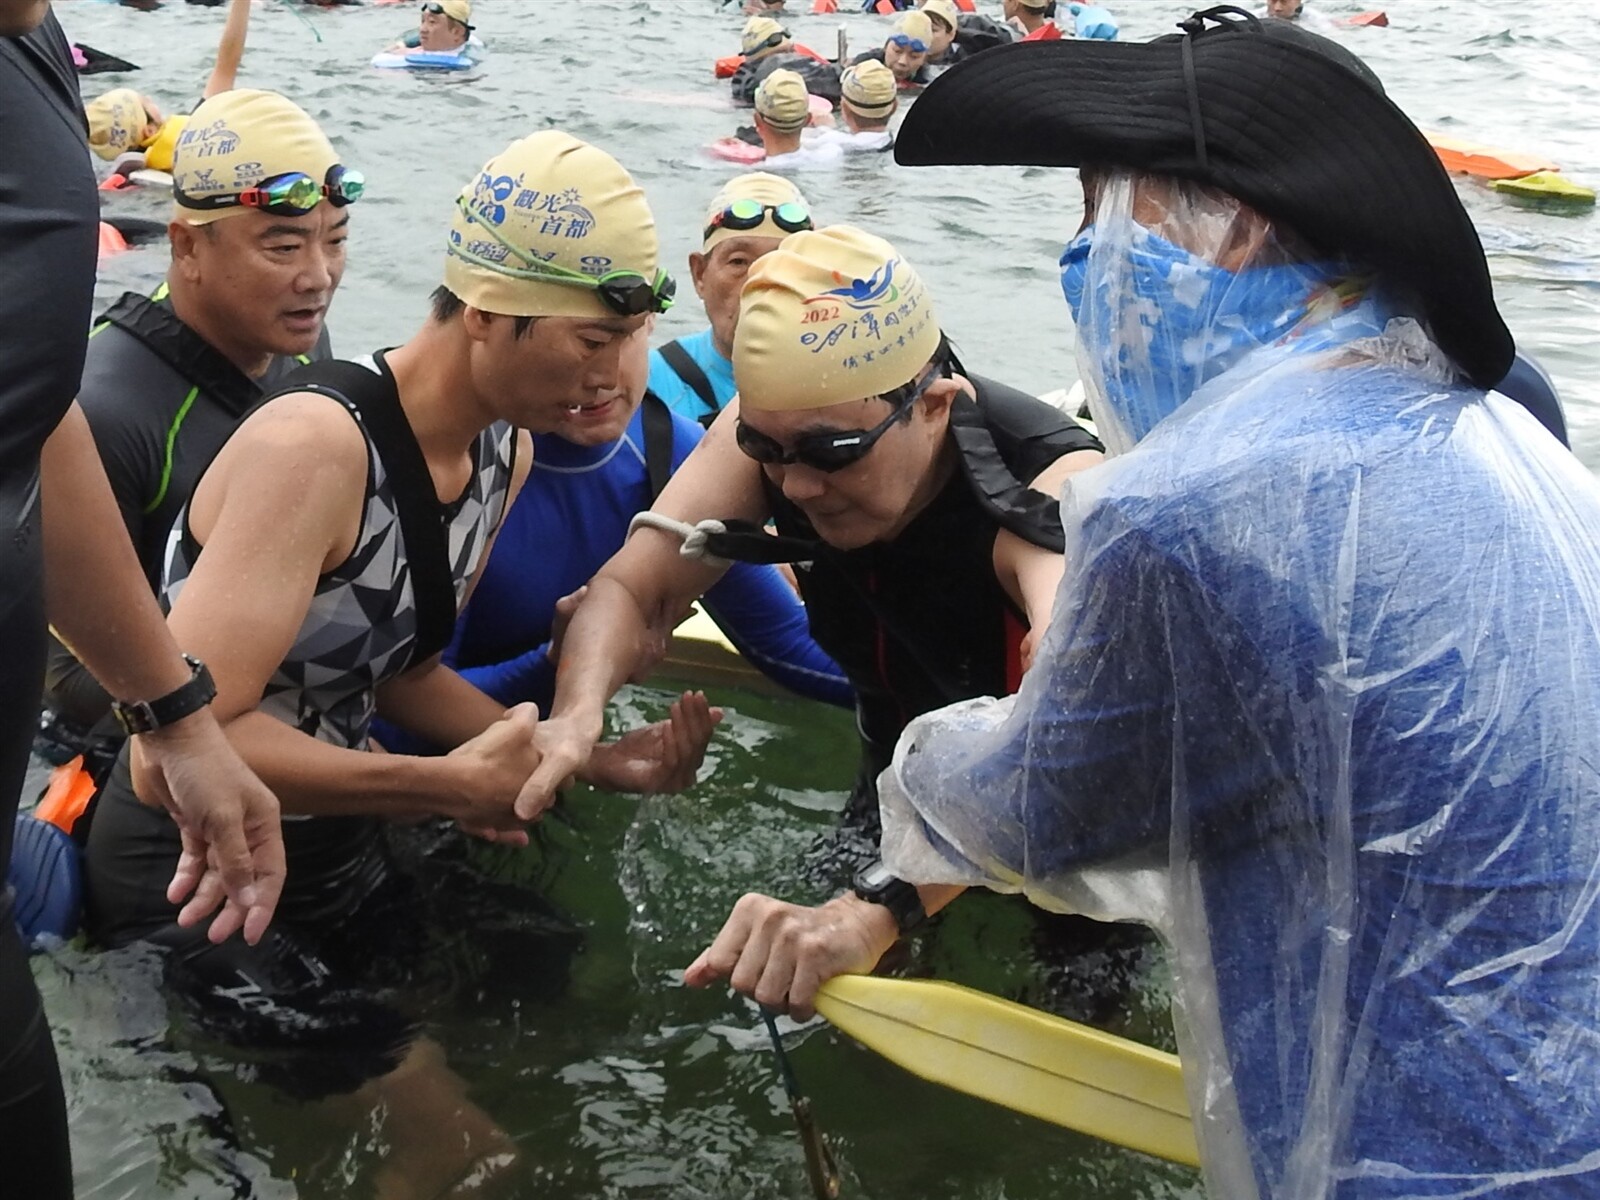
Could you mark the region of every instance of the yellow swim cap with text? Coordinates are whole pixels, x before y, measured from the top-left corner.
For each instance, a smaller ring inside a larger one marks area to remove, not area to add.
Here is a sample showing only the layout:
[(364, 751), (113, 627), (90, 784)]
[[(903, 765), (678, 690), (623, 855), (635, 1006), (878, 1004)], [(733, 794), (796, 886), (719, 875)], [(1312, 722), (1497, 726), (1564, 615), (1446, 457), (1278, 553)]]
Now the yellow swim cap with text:
[(794, 234), (752, 266), (743, 289), (732, 362), (741, 405), (752, 411), (806, 410), (885, 394), (912, 381), (935, 354), (942, 338), (930, 295), (914, 269), (889, 242), (853, 227), (841, 225)]
[[(250, 89), (225, 91), (205, 101), (193, 111), (177, 142), (172, 165), (175, 192), (197, 199), (235, 195), (278, 175), (301, 172), (320, 184), (340, 159), (316, 122), (301, 108), (279, 93)], [(177, 202), (177, 218), (191, 225), (204, 225), (252, 211), (242, 205), (199, 210)]]

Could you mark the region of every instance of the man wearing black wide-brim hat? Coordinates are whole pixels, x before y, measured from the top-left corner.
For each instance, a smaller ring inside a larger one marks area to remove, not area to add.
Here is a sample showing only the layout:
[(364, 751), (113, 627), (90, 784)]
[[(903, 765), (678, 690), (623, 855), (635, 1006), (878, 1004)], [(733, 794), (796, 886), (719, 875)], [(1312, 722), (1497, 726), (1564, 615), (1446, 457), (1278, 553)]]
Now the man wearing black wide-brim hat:
[[(896, 143), (901, 163), (1018, 163), (1083, 167), (1087, 217), (1061, 260), (1090, 402), (1113, 458), (1073, 478), (1063, 495), (1067, 566), (1049, 630), (1014, 702), (972, 701), (912, 721), (881, 784), (884, 863), (932, 908), (963, 884), (1022, 890), (1044, 906), (1155, 924), (1170, 947), (1180, 1040), (1209, 1189), (1217, 1198), (1582, 1197), (1600, 1192), (1600, 696), (1600, 484), (1521, 407), (1485, 390), (1504, 376), (1513, 354), (1476, 233), (1426, 142), (1351, 55), (1291, 25), (1209, 12), (1172, 38), (1140, 45), (1070, 41), (996, 49), (948, 72), (919, 100)], [(854, 895), (811, 910), (747, 897), (686, 979), (734, 975), (761, 1003), (808, 1012), (820, 977), (870, 967), (894, 937), (893, 915)]]

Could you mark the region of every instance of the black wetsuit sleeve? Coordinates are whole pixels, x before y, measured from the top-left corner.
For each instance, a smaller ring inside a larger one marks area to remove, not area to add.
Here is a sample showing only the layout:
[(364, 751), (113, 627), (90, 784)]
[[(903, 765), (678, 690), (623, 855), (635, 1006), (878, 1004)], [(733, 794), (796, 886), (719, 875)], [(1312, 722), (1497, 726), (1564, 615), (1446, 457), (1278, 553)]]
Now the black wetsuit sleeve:
[(84, 729), (90, 729), (109, 716), (112, 698), (83, 664), (57, 638), (51, 637), (47, 653), (45, 676), (45, 702), (50, 708), (73, 724)]

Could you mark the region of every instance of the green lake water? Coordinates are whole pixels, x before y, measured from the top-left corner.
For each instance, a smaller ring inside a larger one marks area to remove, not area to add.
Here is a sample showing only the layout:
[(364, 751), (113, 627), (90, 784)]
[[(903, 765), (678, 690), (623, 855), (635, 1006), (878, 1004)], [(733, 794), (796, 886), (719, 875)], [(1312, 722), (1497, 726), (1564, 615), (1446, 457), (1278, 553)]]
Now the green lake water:
[[(732, 692), (701, 785), (681, 796), (636, 798), (576, 792), (530, 851), (474, 850), (469, 857), (486, 899), (457, 898), (472, 917), (436, 931), (408, 1004), (523, 1155), (514, 1197), (807, 1197), (799, 1144), (756, 1012), (724, 991), (689, 992), (677, 980), (742, 891), (761, 889), (802, 901), (831, 895), (834, 883), (810, 865), (853, 776), (856, 744), (849, 715), (796, 701)], [(493, 152), (536, 128), (561, 127), (613, 151), (649, 191), (673, 266), (695, 245), (706, 200), (733, 168), (709, 163), (697, 149), (740, 123), (709, 74), (711, 59), (735, 51), (742, 17), (710, 0), (477, 0), (477, 23), (493, 47), (487, 67), (467, 77), (419, 78), (368, 71), (364, 60), (407, 24), (410, 7), (318, 10), (259, 3), (241, 83), (286, 91), (316, 115), (371, 188), (355, 211), (349, 270), (330, 320), (337, 350), (353, 354), (405, 339), (439, 277), (445, 221), (455, 192)], [(354, 1129), (260, 1081), (260, 1063), (197, 1037), (159, 995), (155, 962), (140, 953), (97, 955), (72, 947), (35, 960), (68, 1082), (80, 1197), (365, 1197), (387, 1144), (376, 1116)], [(1054, 260), (1079, 219), (1073, 173), (1040, 169), (902, 169), (878, 158), (801, 181), (823, 221), (853, 221), (893, 239), (929, 280), (945, 326), (973, 368), (1036, 392), (1066, 385), (1077, 375)], [(819, 1024), (785, 1027), (795, 1067), (844, 1166), (846, 1196), (882, 1200), (1061, 1200), (1198, 1196), (1194, 1175), (917, 1082)], [(1546, 154), (1590, 186), (1600, 183), (1600, 31), (1588, 0), (1487, 5), (1468, 0), (1391, 0), (1391, 28), (1340, 32), (1420, 124), (1492, 144)], [(1077, 931), (1044, 926), (1016, 900), (972, 896), (912, 947), (900, 966), (1085, 1017), (1137, 1039), (1169, 1045), (1160, 955), (1136, 944), (1103, 949)], [(1578, 455), (1599, 466), (1600, 219), (1524, 212), (1474, 184), (1461, 187), (1488, 250), (1503, 308), (1521, 346), (1542, 360), (1563, 392)], [(222, 12), (173, 2), (150, 14), (86, 0), (60, 0), (57, 9), (70, 36), (144, 65), (134, 85), (179, 108), (200, 91)], [(791, 20), (801, 41), (832, 50), (840, 24), (857, 50), (882, 38), (882, 20), (848, 14)], [(99, 298), (153, 286), (165, 264), (148, 248), (107, 263)], [(1167, 0), (1116, 3), (1126, 39), (1156, 36), (1188, 9)], [(630, 689), (616, 710), (619, 723), (663, 714), (664, 692)], [(692, 294), (661, 323), (666, 337), (700, 327)], [(161, 215), (155, 196), (117, 196), (122, 212)], [(1311, 0), (1313, 10), (1333, 15), (1371, 5)], [(88, 78), (88, 96), (112, 85)]]

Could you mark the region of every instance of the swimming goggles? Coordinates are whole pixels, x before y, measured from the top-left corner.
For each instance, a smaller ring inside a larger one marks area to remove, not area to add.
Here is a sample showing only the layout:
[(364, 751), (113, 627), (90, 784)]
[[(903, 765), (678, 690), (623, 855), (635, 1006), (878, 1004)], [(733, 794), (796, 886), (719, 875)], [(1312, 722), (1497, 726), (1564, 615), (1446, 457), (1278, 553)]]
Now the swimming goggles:
[(234, 194), (222, 195), (195, 195), (185, 192), (174, 182), (174, 198), (179, 206), (200, 212), (239, 206), (253, 208), (278, 216), (301, 216), (310, 212), (325, 199), (336, 207), (344, 207), (361, 198), (365, 190), (365, 178), (359, 171), (336, 164), (328, 170), (324, 183), (319, 184), (310, 176), (302, 172), (290, 172), (267, 178), (257, 185)]
[(889, 416), (870, 430), (846, 430), (805, 434), (796, 439), (793, 450), (785, 451), (780, 443), (739, 420), (735, 430), (737, 444), (746, 456), (765, 466), (797, 464), (827, 473), (835, 472), (859, 462), (892, 426), (906, 416), (914, 403), (948, 372), (947, 364), (940, 362), (920, 382), (915, 380), (880, 397), (896, 405)]
[(903, 33), (896, 33), (888, 38), (888, 42), (902, 49), (909, 49), (915, 53), (927, 53), (932, 48), (922, 40)]
[(673, 306), (677, 283), (662, 269), (658, 268), (652, 280), (635, 271), (621, 270), (593, 276), (570, 270), (544, 261), (517, 247), (500, 234), (492, 223), (479, 217), (468, 198), (460, 196), (458, 206), (470, 223), (484, 230), (510, 253), (526, 263), (526, 267), (517, 267), (479, 255), (452, 240), (448, 248), (449, 253), (482, 268), (507, 277), (594, 289), (604, 304), (615, 313), (629, 317), (649, 313), (663, 313)]
[(768, 205), (754, 199), (740, 199), (734, 201), (711, 218), (704, 231), (703, 237), (709, 237), (716, 229), (743, 231), (757, 228), (765, 222), (768, 213), (779, 228), (789, 233), (813, 229), (814, 225), (808, 209), (803, 203), (791, 201), (778, 205)]
[(769, 36), (761, 42), (751, 47), (745, 53), (746, 57), (763, 50), (776, 47), (789, 40), (792, 35), (785, 29)]

